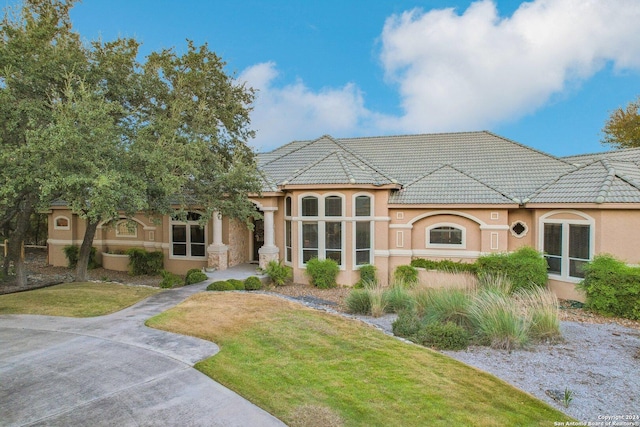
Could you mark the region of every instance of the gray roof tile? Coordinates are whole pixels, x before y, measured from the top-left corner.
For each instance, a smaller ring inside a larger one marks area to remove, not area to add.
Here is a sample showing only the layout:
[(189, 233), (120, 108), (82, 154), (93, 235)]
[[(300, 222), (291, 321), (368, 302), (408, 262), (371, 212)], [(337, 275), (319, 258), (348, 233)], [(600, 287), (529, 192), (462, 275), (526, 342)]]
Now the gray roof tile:
[(552, 203), (580, 202), (635, 202), (640, 200), (640, 148), (588, 155), (557, 158), (486, 131), (471, 132), (335, 139), (326, 135), (311, 141), (294, 141), (275, 150), (258, 156), (258, 164), (265, 176), (265, 186), (272, 189), (277, 185), (288, 184), (308, 185), (315, 184), (367, 184), (378, 185), (398, 182), (403, 186), (403, 190), (392, 193), (390, 202), (409, 204), (504, 204), (527, 200)]

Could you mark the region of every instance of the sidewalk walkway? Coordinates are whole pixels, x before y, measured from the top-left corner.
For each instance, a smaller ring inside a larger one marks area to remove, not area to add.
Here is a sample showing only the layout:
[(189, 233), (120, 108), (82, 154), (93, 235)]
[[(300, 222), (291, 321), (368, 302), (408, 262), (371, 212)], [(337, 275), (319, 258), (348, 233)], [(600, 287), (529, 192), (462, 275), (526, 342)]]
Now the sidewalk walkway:
[(209, 280), (203, 283), (160, 293), (122, 311), (106, 316), (82, 319), (44, 316), (12, 315), (0, 316), (0, 425), (15, 426), (40, 425), (59, 426), (137, 426), (142, 425), (179, 426), (284, 426), (279, 420), (192, 368), (196, 362), (217, 353), (218, 347), (213, 343), (195, 338), (151, 329), (143, 325), (145, 320), (177, 304), (193, 294), (204, 290), (210, 281), (231, 278), (243, 279), (255, 273), (255, 266), (240, 266), (225, 271), (209, 274)]

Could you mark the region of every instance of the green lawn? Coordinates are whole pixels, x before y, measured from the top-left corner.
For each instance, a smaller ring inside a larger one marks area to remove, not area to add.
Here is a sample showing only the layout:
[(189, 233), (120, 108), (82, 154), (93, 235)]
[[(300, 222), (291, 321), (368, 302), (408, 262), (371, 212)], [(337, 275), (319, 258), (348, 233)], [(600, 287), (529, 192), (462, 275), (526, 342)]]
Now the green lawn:
[(220, 353), (197, 364), (196, 368), (260, 406), (290, 425), (326, 425), (325, 416), (338, 416), (346, 426), (443, 426), (462, 425), (485, 426), (551, 425), (568, 417), (529, 395), (488, 374), (479, 371), (429, 349), (399, 341), (359, 322), (317, 311), (275, 297), (253, 294), (206, 293), (196, 295), (174, 308), (149, 320), (149, 326), (208, 339), (220, 345)]
[(103, 315), (115, 312), (132, 305), (143, 299), (160, 291), (159, 289), (136, 286), (130, 286), (114, 283), (68, 283), (35, 290), (4, 295), (0, 295), (0, 314), (33, 314), (72, 317), (90, 317)]

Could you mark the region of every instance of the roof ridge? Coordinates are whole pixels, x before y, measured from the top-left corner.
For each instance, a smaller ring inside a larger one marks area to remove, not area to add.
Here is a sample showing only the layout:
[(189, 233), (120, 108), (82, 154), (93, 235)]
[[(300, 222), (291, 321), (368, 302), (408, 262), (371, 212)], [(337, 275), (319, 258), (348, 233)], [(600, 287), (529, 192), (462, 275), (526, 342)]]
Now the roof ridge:
[(547, 189), (565, 177), (576, 172), (601, 161), (601, 159), (597, 159), (588, 163), (582, 164), (578, 166), (574, 165), (575, 169), (570, 170), (563, 173), (559, 175), (553, 180), (547, 182), (535, 190), (529, 195), (524, 199), (525, 203), (539, 193)]
[[(591, 156), (600, 156), (609, 154), (614, 153), (618, 153), (628, 151), (640, 150), (640, 147), (631, 147), (627, 148), (614, 149), (610, 150), (591, 153), (586, 153), (567, 156), (563, 156), (563, 158), (573, 158)], [(624, 161), (626, 160), (622, 160), (620, 161)]]
[[(289, 155), (311, 145), (324, 138), (327, 137), (335, 142), (333, 138), (328, 135), (323, 135), (313, 140), (301, 141), (293, 141), (273, 151), (279, 150), (285, 147), (294, 143), (302, 143), (301, 147), (296, 148), (293, 150), (283, 154), (275, 158), (270, 160), (262, 165), (263, 167), (283, 158), (284, 157)], [(269, 153), (264, 153), (267, 154)]]
[[(600, 162), (603, 165), (607, 172), (607, 175), (604, 180), (598, 193), (598, 195), (595, 199), (595, 202), (599, 204), (604, 203), (606, 200), (610, 190), (613, 182), (616, 176), (616, 172), (607, 159), (601, 159)], [(597, 162), (593, 162), (593, 164)]]
[(291, 175), (284, 180), (281, 184), (285, 185), (290, 181), (301, 175), (305, 172), (309, 170), (325, 160), (338, 152), (339, 151), (335, 150), (330, 152), (325, 156), (320, 158), (313, 162), (308, 163), (305, 167), (297, 170)]
[(342, 153), (336, 150), (336, 154), (341, 166), (346, 174), (348, 179), (351, 184), (355, 184), (356, 181), (352, 173), (350, 168), (348, 167), (346, 159), (344, 159)]
[(494, 133), (489, 131), (483, 131), (488, 134), (500, 139), (519, 146), (528, 150), (545, 156), (552, 159), (557, 160), (565, 164), (576, 167), (572, 163), (560, 157), (558, 157), (540, 150), (523, 144), (519, 142), (510, 139)]
[(624, 172), (620, 172), (619, 170), (615, 168), (615, 163), (632, 163), (637, 166), (636, 162), (630, 161), (618, 161), (616, 160), (612, 161), (608, 159), (602, 159), (603, 165), (605, 161), (614, 171), (616, 176), (622, 180), (636, 189), (640, 191), (640, 183), (633, 179), (628, 177)]
[(420, 133), (414, 134), (398, 134), (388, 135), (366, 136), (357, 137), (335, 138), (340, 141), (345, 141), (361, 139), (372, 139), (395, 138), (408, 137), (431, 136), (454, 135), (468, 134), (472, 134), (489, 133), (485, 130), (479, 130), (477, 131), (470, 131), (448, 132)]
[(398, 183), (397, 179), (390, 176), (385, 172), (381, 171), (379, 168), (375, 167), (373, 163), (359, 154), (354, 152), (350, 149), (344, 146), (341, 141), (331, 137), (332, 136), (325, 135), (329, 138), (335, 143), (342, 149), (358, 160), (362, 162), (366, 166), (380, 175), (389, 181), (393, 183)]

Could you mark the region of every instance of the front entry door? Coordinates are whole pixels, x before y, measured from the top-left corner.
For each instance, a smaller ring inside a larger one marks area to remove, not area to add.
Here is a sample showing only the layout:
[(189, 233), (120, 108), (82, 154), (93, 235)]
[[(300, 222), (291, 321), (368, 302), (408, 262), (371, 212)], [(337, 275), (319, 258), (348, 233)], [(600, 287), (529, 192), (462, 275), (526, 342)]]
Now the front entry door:
[(259, 250), (264, 244), (264, 223), (263, 219), (254, 219), (253, 243), (253, 261), (259, 261)]

